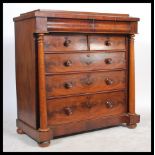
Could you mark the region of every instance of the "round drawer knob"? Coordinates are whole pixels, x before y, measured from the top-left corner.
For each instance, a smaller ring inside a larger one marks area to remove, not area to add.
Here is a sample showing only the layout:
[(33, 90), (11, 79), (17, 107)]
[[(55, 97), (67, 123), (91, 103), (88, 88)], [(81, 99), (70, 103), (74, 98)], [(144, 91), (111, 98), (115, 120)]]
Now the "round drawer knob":
[(68, 61), (64, 62), (64, 64), (67, 68), (68, 67), (72, 65), (72, 61), (70, 60), (66, 60)]
[(71, 107), (65, 107), (64, 110), (66, 115), (70, 115), (74, 113), (73, 112)]
[(113, 108), (113, 102), (109, 101), (106, 101), (105, 103), (107, 108)]
[(86, 86), (87, 85), (89, 85), (93, 84), (93, 81), (89, 79), (85, 81)]
[(112, 45), (111, 44), (111, 43), (108, 39), (106, 42), (105, 40), (105, 45), (108, 46)]
[(112, 85), (113, 84), (113, 80), (109, 79), (108, 77), (105, 81), (107, 85)]
[(92, 109), (92, 104), (90, 102), (86, 102), (86, 107), (90, 109), (91, 107)]
[(68, 47), (70, 45), (71, 41), (72, 40), (67, 40), (69, 39), (65, 40), (64, 45), (66, 47)]
[(111, 58), (107, 58), (106, 60), (105, 58), (105, 63), (108, 64), (112, 64), (112, 59)]
[(65, 82), (64, 87), (67, 89), (69, 89), (73, 87), (72, 83), (68, 83), (70, 82), (66, 83)]

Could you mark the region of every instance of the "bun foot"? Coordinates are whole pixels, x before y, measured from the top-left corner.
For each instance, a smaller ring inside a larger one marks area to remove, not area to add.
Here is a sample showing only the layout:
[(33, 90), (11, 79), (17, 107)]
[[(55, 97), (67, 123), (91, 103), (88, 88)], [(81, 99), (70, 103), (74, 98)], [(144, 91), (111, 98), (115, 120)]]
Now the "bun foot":
[(25, 134), (23, 130), (19, 128), (17, 130), (18, 135), (19, 134)]
[(48, 147), (50, 145), (50, 141), (46, 141), (44, 142), (40, 142), (37, 144), (41, 147)]
[(137, 124), (127, 124), (127, 127), (131, 129), (133, 129), (137, 127)]

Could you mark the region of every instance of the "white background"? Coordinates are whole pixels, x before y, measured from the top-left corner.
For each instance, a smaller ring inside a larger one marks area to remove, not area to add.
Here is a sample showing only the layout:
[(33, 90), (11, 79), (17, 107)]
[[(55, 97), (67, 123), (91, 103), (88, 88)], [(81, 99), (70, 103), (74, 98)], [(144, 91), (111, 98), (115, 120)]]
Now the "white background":
[[(151, 97), (150, 99), (151, 91), (151, 47), (151, 4), (147, 3), (112, 3), (114, 4), (106, 3), (67, 3), (36, 3), (38, 4), (30, 3), (16, 3), (12, 4), (6, 3), (2, 5), (4, 10), (3, 13), (3, 106), (4, 138), (4, 142), (3, 146), (5, 151), (15, 152), (20, 151), (87, 151), (109, 151), (150, 151), (150, 113)], [(16, 114), (16, 96), (15, 73), (15, 42), (13, 17), (19, 16), (20, 13), (23, 13), (37, 9), (65, 10), (72, 11), (86, 11), (90, 12), (113, 13), (126, 13), (134, 17), (139, 17), (140, 21), (138, 24), (138, 33), (135, 37), (135, 70), (136, 92), (136, 112), (141, 115), (141, 123), (138, 124), (137, 128), (132, 131), (126, 128), (121, 127), (106, 129), (90, 133), (82, 134), (65, 138), (53, 140), (53, 146), (44, 149), (40, 149), (33, 140), (26, 136), (17, 135), (15, 132), (16, 128), (15, 120), (17, 115)], [(122, 140), (119, 136), (123, 132), (127, 134), (123, 136), (124, 140), (128, 140), (126, 146)], [(109, 143), (109, 146), (105, 141), (108, 132), (112, 136), (106, 139)], [(124, 138), (130, 135), (134, 134), (133, 139)], [(113, 135), (116, 131), (118, 134), (114, 136), (119, 139), (117, 140), (113, 139)], [(82, 145), (82, 142), (88, 138), (89, 139), (86, 143)], [(90, 143), (91, 139), (96, 143)], [(94, 145), (98, 143), (102, 143), (102, 145)], [(98, 138), (95, 136), (100, 135)], [(90, 140), (90, 136), (92, 137)]]

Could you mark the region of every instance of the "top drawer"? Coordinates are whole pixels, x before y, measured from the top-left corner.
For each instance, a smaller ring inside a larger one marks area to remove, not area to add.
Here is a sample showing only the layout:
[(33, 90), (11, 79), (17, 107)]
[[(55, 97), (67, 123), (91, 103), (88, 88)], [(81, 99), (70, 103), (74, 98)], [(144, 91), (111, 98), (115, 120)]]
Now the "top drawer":
[(47, 51), (66, 51), (83, 50), (88, 50), (87, 43), (87, 36), (85, 35), (78, 35), (70, 34), (72, 35), (64, 34), (66, 35), (60, 34), (53, 34), (55, 35), (51, 34), (53, 35), (46, 35), (44, 38), (44, 50)]
[(89, 35), (88, 37), (90, 46), (90, 50), (125, 50), (125, 36), (115, 35)]

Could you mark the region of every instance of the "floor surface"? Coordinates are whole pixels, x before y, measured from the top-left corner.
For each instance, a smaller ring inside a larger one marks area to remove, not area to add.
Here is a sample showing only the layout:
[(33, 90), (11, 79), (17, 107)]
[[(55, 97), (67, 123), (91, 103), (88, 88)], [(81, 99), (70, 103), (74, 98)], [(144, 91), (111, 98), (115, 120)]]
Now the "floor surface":
[(141, 114), (141, 121), (137, 126), (137, 128), (133, 129), (129, 129), (125, 127), (121, 126), (120, 126), (109, 128), (104, 129), (92, 132), (75, 135), (62, 138), (55, 139), (51, 141), (51, 145), (49, 147), (43, 148), (38, 147), (37, 143), (26, 135), (18, 135), (16, 132), (15, 118), (13, 114), (9, 113), (13, 117), (6, 117), (5, 115), (3, 130), (3, 151), (6, 152), (150, 152), (151, 150), (151, 144), (150, 117), (150, 113), (147, 111), (143, 111), (145, 112)]

